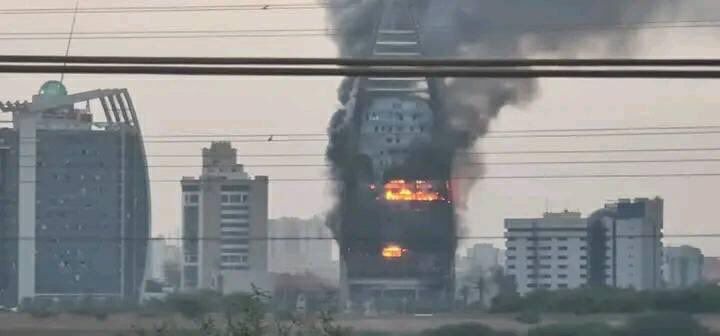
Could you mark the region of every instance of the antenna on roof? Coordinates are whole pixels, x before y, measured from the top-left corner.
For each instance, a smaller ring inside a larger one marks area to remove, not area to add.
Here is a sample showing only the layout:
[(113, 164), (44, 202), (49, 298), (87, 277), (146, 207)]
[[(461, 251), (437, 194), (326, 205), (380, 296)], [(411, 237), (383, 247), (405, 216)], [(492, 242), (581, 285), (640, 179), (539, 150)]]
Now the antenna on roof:
[[(80, 0), (76, 0), (75, 8), (73, 13), (73, 17), (70, 31), (66, 47), (65, 56), (66, 57), (68, 57), (70, 52), (71, 44), (74, 33), (76, 23)], [(61, 84), (64, 80), (65, 73), (64, 70), (61, 74), (60, 80)], [(67, 62), (63, 62), (63, 67), (67, 66)]]

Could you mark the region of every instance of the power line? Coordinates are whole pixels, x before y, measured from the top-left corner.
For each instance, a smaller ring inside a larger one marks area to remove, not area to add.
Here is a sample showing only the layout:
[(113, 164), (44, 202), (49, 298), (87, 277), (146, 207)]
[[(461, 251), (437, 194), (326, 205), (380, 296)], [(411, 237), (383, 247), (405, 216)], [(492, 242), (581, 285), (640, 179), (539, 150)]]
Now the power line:
[[(576, 160), (560, 161), (518, 161), (496, 162), (459, 162), (459, 166), (516, 166), (539, 165), (575, 165), (598, 164), (628, 164), (651, 163), (709, 163), (720, 162), (720, 158), (701, 158), (697, 159), (660, 159), (638, 160), (590, 160), (580, 161)], [(295, 163), (274, 163), (272, 164), (243, 164), (244, 167), (255, 168), (298, 168), (302, 167), (315, 168), (333, 167), (329, 164)], [(147, 165), (146, 168), (212, 168), (217, 167), (210, 165), (206, 166), (202, 165), (183, 164), (177, 165)], [(42, 168), (63, 169), (74, 169), (97, 168), (96, 166), (70, 165), (68, 166), (50, 166), (43, 165)], [(36, 165), (21, 165), (20, 168), (25, 168), (40, 167)]]
[[(83, 40), (110, 40), (123, 39), (127, 40), (138, 39), (187, 39), (210, 38), (234, 38), (273, 37), (277, 38), (292, 37), (330, 37), (338, 34), (338, 29), (312, 28), (310, 29), (283, 29), (209, 30), (187, 30), (181, 31), (169, 30), (147, 31), (133, 31), (79, 32), (76, 39)], [(58, 35), (65, 34), (56, 32), (12, 32), (8, 33), (0, 33), (0, 40), (63, 40), (67, 38)], [(606, 30), (631, 30), (654, 29), (685, 28), (720, 28), (720, 22), (711, 24), (671, 25), (649, 25), (639, 24), (635, 26), (630, 25), (610, 26), (598, 26)], [(533, 30), (520, 28), (520, 32), (535, 34), (589, 29), (588, 27), (576, 26), (542, 30), (540, 26)], [(491, 35), (518, 33), (513, 27), (497, 27), (501, 30), (485, 32), (483, 33)], [(444, 29), (447, 33), (451, 33), (449, 29)]]
[[(178, 12), (205, 12), (228, 11), (255, 11), (278, 10), (296, 10), (325, 9), (333, 7), (337, 7), (326, 3), (263, 3), (236, 5), (197, 5), (175, 6), (146, 6), (102, 7), (85, 7), (80, 9), (78, 13), (85, 14), (118, 13), (122, 14), (137, 13)], [(68, 14), (73, 12), (71, 8), (54, 7), (56, 8), (36, 8), (4, 9), (0, 10), (0, 15), (16, 15), (39, 14)]]
[(379, 77), (402, 78), (428, 77), (435, 78), (449, 77), (454, 78), (594, 78), (616, 79), (620, 78), (629, 79), (716, 79), (720, 78), (720, 70), (714, 70), (702, 69), (698, 70), (634, 69), (628, 70), (606, 69), (602, 70), (552, 69), (543, 70), (539, 69), (494, 69), (439, 67), (435, 68), (359, 67), (336, 67), (312, 68), (304, 67), (214, 67), (178, 66), (145, 66), (71, 65), (67, 66), (51, 65), (6, 65), (0, 65), (0, 73), (40, 73), (105, 74), (163, 75), (182, 76), (258, 76), (349, 77)]
[[(720, 177), (720, 172), (713, 172), (711, 173), (655, 173), (639, 174), (575, 174), (541, 175), (511, 175), (452, 177), (448, 180), (486, 180), (490, 181), (495, 180), (552, 180), (583, 179), (591, 180), (594, 179), (641, 179), (664, 178), (684, 178), (707, 177)], [(278, 182), (282, 183), (323, 182), (341, 181), (342, 180), (326, 177), (317, 177), (315, 178), (269, 178), (269, 183)], [(151, 183), (180, 183), (181, 179), (157, 179), (148, 181)], [(19, 181), (20, 184), (31, 183), (31, 184), (42, 183), (42, 181)], [(115, 181), (101, 180), (106, 182), (119, 183), (119, 181)]]
[[(653, 153), (676, 152), (691, 152), (720, 151), (720, 147), (697, 147), (681, 148), (676, 148), (618, 149), (590, 149), (568, 150), (538, 150), (516, 151), (493, 151), (471, 152), (459, 152), (459, 154), (474, 155), (523, 155), (546, 154), (591, 154), (632, 153)], [(308, 157), (325, 157), (327, 154), (319, 153), (263, 153), (261, 154), (238, 154), (237, 157), (242, 158), (264, 158), (295, 157), (301, 158)], [(200, 154), (149, 154), (145, 157), (162, 158), (201, 158)], [(19, 155), (19, 157), (37, 157), (37, 155)]]
[[(504, 130), (493, 130), (488, 132), (488, 135), (499, 134), (534, 133), (587, 132), (604, 132), (627, 131), (656, 131), (667, 130), (671, 131), (678, 130), (709, 130), (720, 129), (720, 125), (692, 125), (688, 126), (657, 126), (635, 127), (596, 128), (536, 129), (528, 129), (522, 130), (518, 129)], [(262, 137), (266, 138), (271, 136), (288, 137), (304, 137), (327, 136), (327, 133), (300, 132), (296, 133), (285, 133), (279, 132), (277, 133), (267, 132), (265, 133), (237, 133), (195, 134), (158, 134), (144, 135), (143, 139), (162, 138), (203, 138), (226, 137)], [(391, 132), (395, 134), (413, 133), (411, 132)]]
[[(683, 135), (703, 135), (720, 134), (720, 130), (715, 131), (697, 131), (675, 132), (618, 133), (579, 134), (545, 134), (503, 135), (488, 135), (480, 138), (484, 139), (530, 138), (575, 138), (590, 137), (643, 136), (660, 136)], [(274, 137), (271, 139), (267, 138), (261, 139), (249, 139), (246, 137), (233, 138), (229, 137), (221, 137), (225, 141), (231, 141), (235, 143), (286, 143), (309, 142), (328, 142), (328, 138), (308, 138), (286, 139), (281, 139)], [(143, 143), (148, 144), (168, 144), (177, 143), (181, 144), (196, 143), (207, 143), (218, 139), (185, 139), (149, 140), (144, 140)], [(21, 143), (36, 143), (40, 140), (31, 141), (32, 138), (24, 138)], [(394, 132), (392, 133), (377, 133), (380, 135), (396, 135), (401, 133)]]
[[(256, 65), (318, 66), (325, 65), (348, 66), (381, 66), (414, 67), (534, 67), (540, 66), (545, 67), (711, 67), (720, 66), (720, 59), (711, 58), (703, 59), (589, 59), (478, 59), (456, 58), (323, 58), (318, 57), (308, 58), (254, 57), (150, 57), (128, 56), (70, 56), (66, 57), (54, 55), (0, 55), (0, 63), (45, 63), (139, 65)], [(247, 30), (255, 33), (259, 30)], [(268, 30), (272, 31), (285, 31), (283, 30)]]
[[(337, 240), (338, 238), (330, 236), (265, 236), (233, 237), (116, 237), (105, 237), (92, 235), (94, 236), (76, 236), (72, 237), (44, 236), (29, 237), (25, 236), (0, 237), (0, 241), (4, 240), (17, 241), (26, 241), (31, 240), (45, 242), (76, 241), (158, 241), (164, 240), (171, 241), (215, 241), (230, 240), (265, 241), (286, 241), (309, 240)], [(666, 234), (662, 233), (660, 234), (621, 234), (616, 236), (616, 238), (709, 238), (720, 238), (720, 233), (710, 233), (698, 234), (688, 233)], [(508, 238), (503, 235), (461, 235), (453, 238), (460, 240), (504, 240)], [(575, 239), (582, 238), (585, 236), (573, 235), (544, 235), (539, 238), (570, 239)], [(373, 237), (359, 237), (345, 237), (345, 240), (361, 241), (376, 239)], [(530, 239), (538, 237), (514, 237)]]

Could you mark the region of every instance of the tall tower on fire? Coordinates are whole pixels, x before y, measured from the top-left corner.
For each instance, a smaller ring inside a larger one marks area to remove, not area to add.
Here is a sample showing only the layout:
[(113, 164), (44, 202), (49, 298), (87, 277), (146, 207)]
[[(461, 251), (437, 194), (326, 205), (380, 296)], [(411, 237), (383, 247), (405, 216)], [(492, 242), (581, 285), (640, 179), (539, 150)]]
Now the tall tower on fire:
[[(436, 307), (451, 298), (453, 278), (453, 259), (456, 241), (453, 207), (449, 187), (449, 170), (431, 162), (434, 134), (441, 123), (434, 97), (436, 84), (428, 78), (370, 78), (355, 79), (351, 98), (346, 106), (354, 125), (351, 148), (354, 154), (352, 180), (346, 180), (339, 240), (342, 260), (341, 275), (343, 298), (348, 305), (358, 307), (375, 305), (380, 310), (383, 303), (395, 306), (399, 303), (410, 305), (430, 304)], [(369, 57), (389, 59), (423, 57), (421, 38), (411, 2), (407, 0), (387, 0), (377, 24), (374, 42), (368, 52)]]

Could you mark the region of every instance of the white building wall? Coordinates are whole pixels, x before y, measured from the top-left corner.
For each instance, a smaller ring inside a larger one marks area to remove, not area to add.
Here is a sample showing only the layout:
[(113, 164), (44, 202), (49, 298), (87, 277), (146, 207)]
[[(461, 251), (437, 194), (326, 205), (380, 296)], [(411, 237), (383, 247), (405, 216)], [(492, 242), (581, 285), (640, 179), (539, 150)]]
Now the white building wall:
[[(606, 219), (605, 224), (607, 231), (607, 248), (606, 261), (607, 275), (605, 283), (610, 286), (640, 290), (658, 289), (661, 285), (662, 247), (662, 200), (635, 199), (632, 203), (644, 203), (644, 216), (628, 218)], [(630, 200), (619, 200), (619, 204), (630, 204)], [(606, 208), (616, 209), (618, 204), (609, 204)]]
[(577, 288), (585, 284), (587, 280), (586, 222), (578, 213), (562, 213), (558, 214), (546, 214), (543, 218), (531, 219), (505, 219), (506, 235), (506, 273), (515, 276), (518, 292), (523, 295), (537, 289), (544, 289), (548, 290)]
[(668, 247), (664, 248), (664, 261), (663, 274), (666, 287), (676, 289), (690, 287), (701, 283), (704, 265), (704, 257), (700, 249), (689, 246), (680, 246), (678, 247)]

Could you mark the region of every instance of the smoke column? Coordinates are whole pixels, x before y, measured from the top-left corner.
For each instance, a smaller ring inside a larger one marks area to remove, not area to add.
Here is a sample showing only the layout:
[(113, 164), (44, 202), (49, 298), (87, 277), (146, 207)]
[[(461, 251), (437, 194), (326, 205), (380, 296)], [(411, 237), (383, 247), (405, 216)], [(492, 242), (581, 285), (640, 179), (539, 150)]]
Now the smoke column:
[[(562, 57), (574, 57), (585, 48), (612, 50), (616, 55), (632, 53), (636, 29), (622, 29), (623, 25), (640, 25), (664, 13), (675, 13), (680, 5), (680, 1), (657, 0), (451, 0), (417, 0), (413, 2), (421, 32), (424, 55), (430, 57), (481, 58), (528, 58), (541, 52)], [(455, 162), (468, 160), (462, 153), (488, 132), (490, 123), (505, 106), (531, 102), (538, 92), (538, 81), (533, 79), (445, 79), (440, 87), (439, 97), (446, 130), (434, 140), (454, 153), (449, 160)], [(367, 57), (374, 38), (374, 30), (383, 9), (383, 0), (333, 0), (327, 10), (327, 22), (338, 31), (334, 38), (342, 57)], [(332, 118), (329, 129), (330, 140), (327, 155), (332, 167), (331, 173), (340, 180), (351, 178), (353, 168), (343, 151), (348, 140), (348, 124), (352, 119), (349, 110), (341, 109)], [(482, 167), (453, 164), (453, 177), (478, 176), (482, 174)], [(473, 183), (471, 179), (459, 179), (453, 182), (460, 206)], [(340, 104), (347, 104), (353, 81), (346, 78), (338, 90)]]

